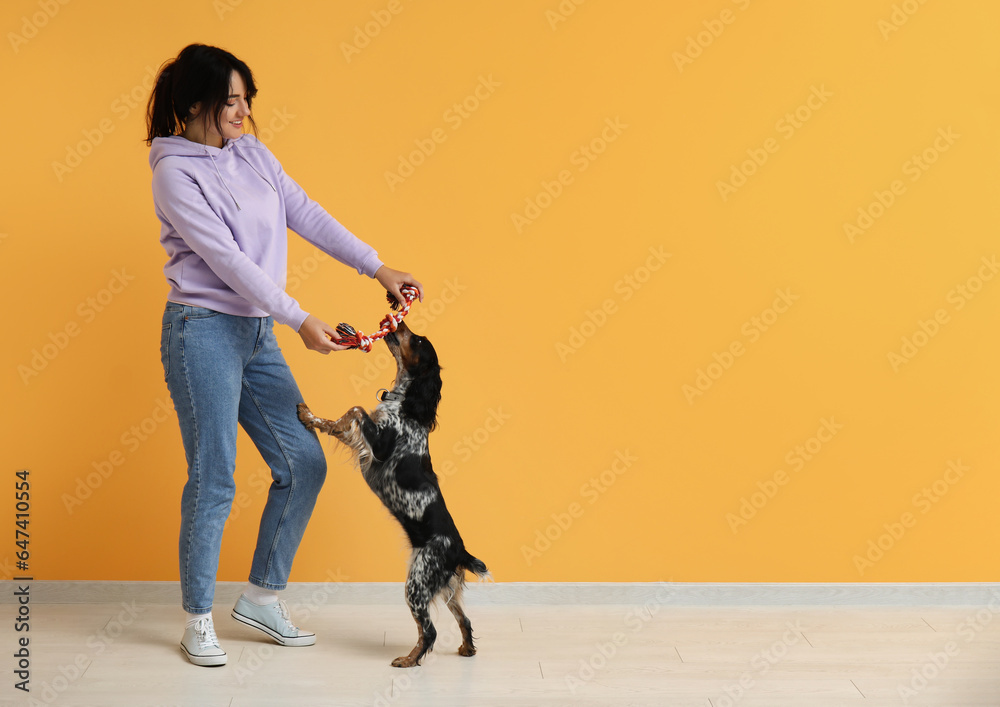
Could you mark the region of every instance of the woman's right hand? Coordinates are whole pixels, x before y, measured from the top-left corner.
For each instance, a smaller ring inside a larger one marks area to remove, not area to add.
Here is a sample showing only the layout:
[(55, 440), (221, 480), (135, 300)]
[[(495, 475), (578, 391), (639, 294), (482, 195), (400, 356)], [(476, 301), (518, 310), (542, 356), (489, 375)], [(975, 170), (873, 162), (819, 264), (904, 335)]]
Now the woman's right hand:
[(339, 337), (335, 329), (313, 315), (309, 314), (300, 327), (298, 332), (307, 348), (325, 355), (333, 351), (347, 350), (349, 347), (337, 344)]

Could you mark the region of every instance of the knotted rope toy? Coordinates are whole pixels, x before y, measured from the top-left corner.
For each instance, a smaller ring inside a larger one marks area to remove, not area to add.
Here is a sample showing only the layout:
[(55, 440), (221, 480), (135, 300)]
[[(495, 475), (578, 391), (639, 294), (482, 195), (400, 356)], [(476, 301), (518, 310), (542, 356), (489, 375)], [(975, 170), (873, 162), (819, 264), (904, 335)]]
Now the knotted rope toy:
[(371, 351), (372, 344), (381, 339), (391, 332), (395, 332), (398, 326), (409, 312), (411, 304), (419, 294), (417, 288), (407, 285), (400, 288), (405, 302), (401, 309), (399, 301), (387, 290), (386, 298), (391, 308), (395, 313), (391, 312), (384, 317), (380, 323), (380, 329), (373, 334), (367, 335), (347, 324), (342, 322), (335, 328), (340, 338), (336, 343), (367, 352)]

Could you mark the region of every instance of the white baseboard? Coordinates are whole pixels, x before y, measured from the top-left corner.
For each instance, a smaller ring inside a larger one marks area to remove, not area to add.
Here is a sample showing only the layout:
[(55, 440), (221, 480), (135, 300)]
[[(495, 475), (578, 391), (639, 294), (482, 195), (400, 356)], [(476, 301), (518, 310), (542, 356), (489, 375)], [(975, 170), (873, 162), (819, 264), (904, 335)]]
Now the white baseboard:
[[(872, 606), (984, 605), (1000, 601), (1000, 583), (689, 583), (667, 582), (648, 583), (508, 582), (469, 582), (465, 596), (470, 605), (654, 604), (681, 606)], [(32, 604), (115, 603), (134, 600), (149, 604), (181, 604), (178, 582), (60, 581), (40, 580), (29, 583)], [(403, 601), (402, 582), (331, 582), (291, 583), (281, 596), (291, 604), (313, 602), (337, 604), (395, 604)], [(245, 584), (241, 582), (218, 582), (215, 603), (233, 603)], [(18, 581), (1, 582), (0, 604), (14, 604)]]

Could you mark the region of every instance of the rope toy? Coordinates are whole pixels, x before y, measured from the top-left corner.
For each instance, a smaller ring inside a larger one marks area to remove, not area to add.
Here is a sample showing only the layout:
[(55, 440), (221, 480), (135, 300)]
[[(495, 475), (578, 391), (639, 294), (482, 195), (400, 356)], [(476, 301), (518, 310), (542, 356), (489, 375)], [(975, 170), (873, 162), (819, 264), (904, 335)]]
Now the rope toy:
[(380, 329), (373, 334), (367, 335), (347, 324), (342, 322), (335, 328), (340, 338), (336, 343), (352, 349), (359, 349), (365, 352), (370, 352), (373, 343), (383, 338), (388, 334), (397, 330), (398, 326), (409, 312), (411, 304), (419, 294), (417, 288), (407, 285), (400, 288), (405, 302), (401, 309), (399, 303), (391, 293), (387, 291), (386, 298), (391, 308), (395, 313), (390, 313), (385, 316), (380, 323)]

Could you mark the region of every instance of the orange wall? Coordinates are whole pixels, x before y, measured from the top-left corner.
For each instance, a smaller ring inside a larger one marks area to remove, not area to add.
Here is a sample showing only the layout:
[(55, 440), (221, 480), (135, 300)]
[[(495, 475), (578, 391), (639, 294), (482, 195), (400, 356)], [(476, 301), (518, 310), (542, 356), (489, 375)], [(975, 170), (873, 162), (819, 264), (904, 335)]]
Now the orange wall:
[[(7, 0), (0, 13), (5, 168), (0, 171), (0, 280), (7, 305), (2, 371), (3, 485), (0, 518), (12, 525), (14, 471), (27, 467), (32, 483), (31, 570), (37, 579), (173, 580), (184, 459), (158, 356), (159, 320), (166, 290), (151, 195), (143, 110), (153, 72), (190, 41), (224, 45), (252, 66), (261, 89), (254, 107), (262, 138), (307, 191), (395, 266), (414, 271), (427, 287), (409, 322), (434, 340), (445, 368), (441, 423), (430, 444), (448, 501), (469, 546), (502, 581), (996, 581), (1000, 536), (994, 506), (1000, 494), (998, 336), (998, 43), (999, 6), (990, 0), (921, 3), (916, 0), (635, 2), (258, 2), (187, 0), (161, 5)], [(390, 581), (405, 576), (402, 535), (330, 439), (331, 472), (293, 571), (292, 581)], [(385, 351), (316, 356), (285, 326), (277, 334), (309, 404), (322, 415), (366, 404), (393, 379)], [(373, 328), (386, 311), (380, 288), (291, 236), (289, 289), (322, 319)], [(220, 580), (246, 579), (268, 474), (248, 439), (240, 438), (238, 495), (224, 541)], [(13, 573), (13, 536), (0, 549), (4, 576)]]

